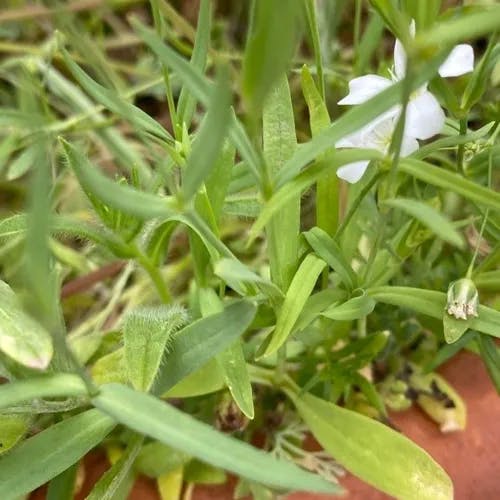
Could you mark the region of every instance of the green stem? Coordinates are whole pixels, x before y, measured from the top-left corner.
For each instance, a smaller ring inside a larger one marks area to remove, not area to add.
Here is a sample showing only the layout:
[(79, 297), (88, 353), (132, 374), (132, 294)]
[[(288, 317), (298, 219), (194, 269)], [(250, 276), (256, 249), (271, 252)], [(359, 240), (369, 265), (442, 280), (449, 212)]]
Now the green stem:
[(137, 261), (149, 275), (163, 303), (170, 303), (172, 299), (170, 293), (164, 280), (159, 269), (153, 265), (149, 258), (144, 254), (137, 248), (134, 248), (135, 252), (135, 256)]
[[(465, 174), (464, 167), (464, 152), (465, 144), (459, 144), (457, 154), (457, 169), (459, 173)], [(467, 134), (468, 122), (467, 117), (463, 117), (465, 118), (460, 119), (460, 136), (464, 136)]]

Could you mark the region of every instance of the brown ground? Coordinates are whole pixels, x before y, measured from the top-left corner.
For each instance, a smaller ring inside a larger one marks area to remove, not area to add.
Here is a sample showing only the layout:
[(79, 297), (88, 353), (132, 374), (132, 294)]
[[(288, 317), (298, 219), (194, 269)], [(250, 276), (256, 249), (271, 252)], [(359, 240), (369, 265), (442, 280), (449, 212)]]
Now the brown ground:
[[(393, 423), (413, 440), (425, 449), (444, 467), (451, 477), (455, 486), (455, 500), (493, 500), (500, 499), (500, 454), (497, 449), (500, 443), (500, 401), (479, 358), (474, 354), (462, 352), (440, 370), (446, 379), (456, 388), (466, 402), (468, 410), (468, 422), (466, 431), (460, 433), (442, 434), (438, 427), (416, 408), (392, 415)], [(341, 482), (350, 493), (342, 498), (346, 500), (383, 500), (391, 498), (377, 491), (349, 474)], [(86, 457), (86, 481), (78, 498), (83, 500), (90, 490), (92, 485), (107, 467), (105, 456), (96, 452)], [(229, 485), (198, 488), (194, 490), (193, 500), (228, 500), (232, 498), (233, 480)], [(140, 477), (135, 486), (129, 500), (159, 500), (154, 481)], [(327, 500), (337, 498), (332, 496), (301, 493), (295, 493), (288, 496), (286, 500)], [(44, 498), (43, 492), (39, 490), (30, 500), (40, 500)]]

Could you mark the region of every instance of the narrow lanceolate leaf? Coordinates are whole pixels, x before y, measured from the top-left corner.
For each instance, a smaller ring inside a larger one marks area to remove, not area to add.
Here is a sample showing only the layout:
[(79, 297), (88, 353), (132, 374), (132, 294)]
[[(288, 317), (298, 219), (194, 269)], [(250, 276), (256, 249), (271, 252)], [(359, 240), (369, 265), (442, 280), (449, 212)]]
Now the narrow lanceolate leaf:
[(324, 260), (333, 270), (337, 272), (350, 291), (356, 287), (357, 279), (356, 275), (350, 265), (343, 256), (340, 248), (330, 236), (323, 230), (318, 227), (315, 227), (303, 234), (309, 244), (316, 254)]
[(296, 44), (298, 40), (298, 30), (301, 12), (301, 2), (297, 0), (288, 0), (285, 9), (281, 0), (268, 0), (254, 3), (255, 12), (254, 16), (253, 31), (249, 36), (243, 62), (243, 93), (248, 101), (249, 109), (256, 114), (261, 109), (262, 103), (275, 83), (286, 70), (294, 53)]
[(1, 455), (9, 450), (14, 446), (25, 436), (29, 429), (31, 421), (31, 415), (25, 414), (0, 414), (0, 455)]
[(360, 414), (325, 401), (306, 393), (302, 396), (290, 395), (302, 417), (319, 443), (343, 466), (351, 473), (393, 497), (424, 500), (451, 500), (453, 496), (453, 485), (447, 474), (426, 452), (400, 433), (377, 421)]
[(212, 428), (162, 401), (148, 394), (136, 392), (125, 386), (113, 384), (102, 387), (100, 394), (93, 399), (94, 405), (121, 423), (138, 432), (149, 436), (212, 465), (225, 469), (243, 477), (278, 488), (325, 492), (337, 492), (338, 487), (285, 461), (280, 461), (261, 451), (247, 444), (220, 433)]
[(344, 321), (360, 319), (366, 316), (372, 312), (376, 303), (374, 299), (367, 295), (361, 295), (363, 296), (353, 298), (342, 304), (334, 305), (323, 311), (321, 315), (334, 320)]
[(72, 374), (61, 373), (57, 374), (45, 375), (24, 380), (21, 380), (0, 385), (0, 409), (6, 408), (24, 403), (34, 399), (57, 397), (79, 397), (87, 395), (87, 390), (85, 385), (81, 378)]
[(228, 81), (228, 70), (224, 67), (220, 67), (216, 87), (212, 89), (212, 96), (208, 107), (208, 111), (197, 134), (193, 149), (188, 159), (183, 177), (182, 189), (187, 199), (192, 197), (213, 169), (222, 147), (225, 137), (231, 114), (230, 108), (231, 98)]
[[(286, 75), (283, 74), (269, 94), (264, 105), (263, 118), (263, 143), (264, 157), (273, 178), (280, 171), (284, 164), (293, 154), (297, 145), (294, 117), (289, 87)], [(280, 210), (275, 212), (267, 225), (268, 247), (272, 281), (283, 291), (287, 289), (296, 270), (298, 251), (298, 238), (300, 227), (300, 195), (296, 194)]]
[[(210, 0), (201, 0), (200, 5), (195, 40), (190, 63), (194, 68), (202, 73), (204, 72), (207, 60), (207, 56), (210, 42), (211, 24)], [(195, 110), (196, 102), (195, 98), (185, 85), (183, 86), (180, 93), (177, 109), (178, 118), (181, 125), (184, 123), (189, 127)]]
[[(201, 102), (204, 106), (208, 106), (210, 100), (212, 84), (203, 74), (200, 70), (196, 68), (169, 47), (165, 45), (155, 32), (133, 18), (132, 23), (139, 35), (150, 48), (154, 51), (161, 61), (166, 66), (173, 69), (182, 82), (189, 90), (195, 98)], [(232, 111), (229, 127), (229, 133), (231, 140), (239, 151), (242, 157), (248, 164), (255, 178), (260, 179), (262, 163), (259, 155), (245, 131), (244, 127)]]
[(177, 334), (172, 341), (170, 351), (164, 358), (156, 380), (153, 389), (156, 394), (162, 394), (174, 386), (186, 376), (200, 368), (208, 361), (233, 343), (245, 331), (252, 321), (256, 311), (255, 304), (244, 301), (238, 301), (226, 307), (223, 312), (206, 317), (197, 321), (186, 327)]
[(138, 390), (148, 391), (152, 384), (159, 368), (163, 356), (170, 346), (175, 332), (187, 322), (188, 317), (186, 312), (182, 307), (174, 306), (161, 306), (136, 309), (127, 314), (123, 323), (124, 355), (125, 365), (128, 377), (133, 386)]
[(121, 185), (104, 176), (90, 162), (76, 147), (61, 139), (69, 166), (73, 169), (84, 190), (91, 194), (108, 205), (125, 213), (136, 216), (143, 219), (148, 219), (158, 217), (168, 217), (174, 213), (172, 206), (172, 200), (166, 197), (164, 198), (148, 193), (142, 192), (127, 186)]
[(11, 499), (27, 494), (59, 474), (68, 468), (104, 439), (116, 424), (113, 419), (97, 410), (93, 409), (66, 419), (56, 424), (28, 439), (0, 459), (0, 498)]
[[(442, 319), (447, 301), (446, 293), (442, 292), (408, 287), (400, 287), (382, 286), (368, 289), (366, 292), (378, 302), (380, 302), (411, 309), (419, 313), (427, 315), (438, 319)], [(478, 308), (478, 317), (474, 317), (470, 323), (470, 328), (487, 334), (496, 337), (500, 337), (500, 312), (488, 307), (480, 305)]]
[(277, 351), (284, 343), (290, 334), (307, 300), (314, 288), (316, 282), (319, 276), (326, 265), (324, 261), (312, 254), (308, 254), (301, 264), (294, 277), (286, 294), (285, 299), (278, 315), (276, 326), (269, 343), (264, 351), (263, 356), (269, 355)]
[(166, 141), (171, 141), (173, 140), (169, 133), (155, 120), (150, 116), (139, 108), (128, 102), (115, 92), (100, 85), (87, 75), (71, 58), (67, 52), (63, 50), (64, 61), (75, 78), (85, 90), (89, 94), (97, 101), (114, 113), (129, 121), (141, 132), (148, 132)]
[(51, 335), (37, 322), (24, 312), (16, 296), (10, 287), (4, 282), (0, 280), (0, 351), (1, 351), (19, 363), (32, 369), (43, 370), (47, 368), (52, 358), (53, 350)]
[(457, 247), (462, 248), (464, 247), (465, 242), (461, 234), (455, 228), (451, 222), (438, 211), (426, 203), (406, 198), (398, 198), (396, 199), (383, 200), (383, 204), (403, 211), (416, 219), (431, 230), (442, 239)]
[(476, 184), (460, 175), (432, 165), (425, 162), (408, 158), (402, 158), (397, 169), (427, 183), (456, 193), (472, 201), (480, 204), (497, 211), (500, 211), (500, 193), (477, 184)]

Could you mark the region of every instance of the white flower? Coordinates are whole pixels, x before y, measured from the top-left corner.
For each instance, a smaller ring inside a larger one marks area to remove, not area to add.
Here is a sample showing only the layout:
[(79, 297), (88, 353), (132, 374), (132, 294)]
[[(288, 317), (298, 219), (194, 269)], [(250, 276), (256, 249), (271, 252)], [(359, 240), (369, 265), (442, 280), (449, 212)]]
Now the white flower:
[[(336, 143), (336, 148), (361, 148), (374, 149), (386, 154), (389, 148), (397, 121), (397, 116), (393, 115), (380, 118), (364, 127), (355, 133), (345, 137)], [(365, 172), (369, 162), (367, 161), (361, 161), (348, 164), (339, 168), (336, 173), (338, 177), (350, 183), (354, 183), (360, 180)], [(419, 145), (417, 140), (404, 132), (401, 148), (401, 156), (407, 156), (418, 149)]]
[[(418, 139), (425, 140), (441, 132), (444, 125), (445, 115), (434, 95), (427, 90), (427, 83), (412, 94), (408, 103), (406, 118), (405, 133)], [(394, 69), (391, 80), (377, 75), (367, 75), (356, 78), (349, 82), (349, 94), (337, 104), (346, 105), (359, 104), (367, 100), (404, 78), (406, 70), (406, 54), (400, 41), (396, 40), (394, 51)], [(439, 68), (439, 74), (443, 77), (459, 76), (473, 71), (474, 61), (474, 55), (472, 47), (466, 43), (454, 47), (447, 59)], [(415, 36), (415, 24), (413, 20), (410, 29), (411, 36)], [(401, 107), (397, 106), (389, 111), (397, 115)]]

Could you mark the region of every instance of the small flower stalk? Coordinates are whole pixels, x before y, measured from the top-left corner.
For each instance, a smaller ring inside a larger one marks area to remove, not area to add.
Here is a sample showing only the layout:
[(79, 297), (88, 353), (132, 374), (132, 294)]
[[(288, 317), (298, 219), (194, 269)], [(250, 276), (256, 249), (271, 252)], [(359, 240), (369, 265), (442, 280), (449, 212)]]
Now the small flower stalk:
[(477, 289), (473, 281), (468, 278), (462, 278), (450, 284), (447, 294), (447, 301), (446, 310), (449, 315), (459, 319), (466, 320), (472, 317), (478, 317), (478, 313), (479, 297)]

